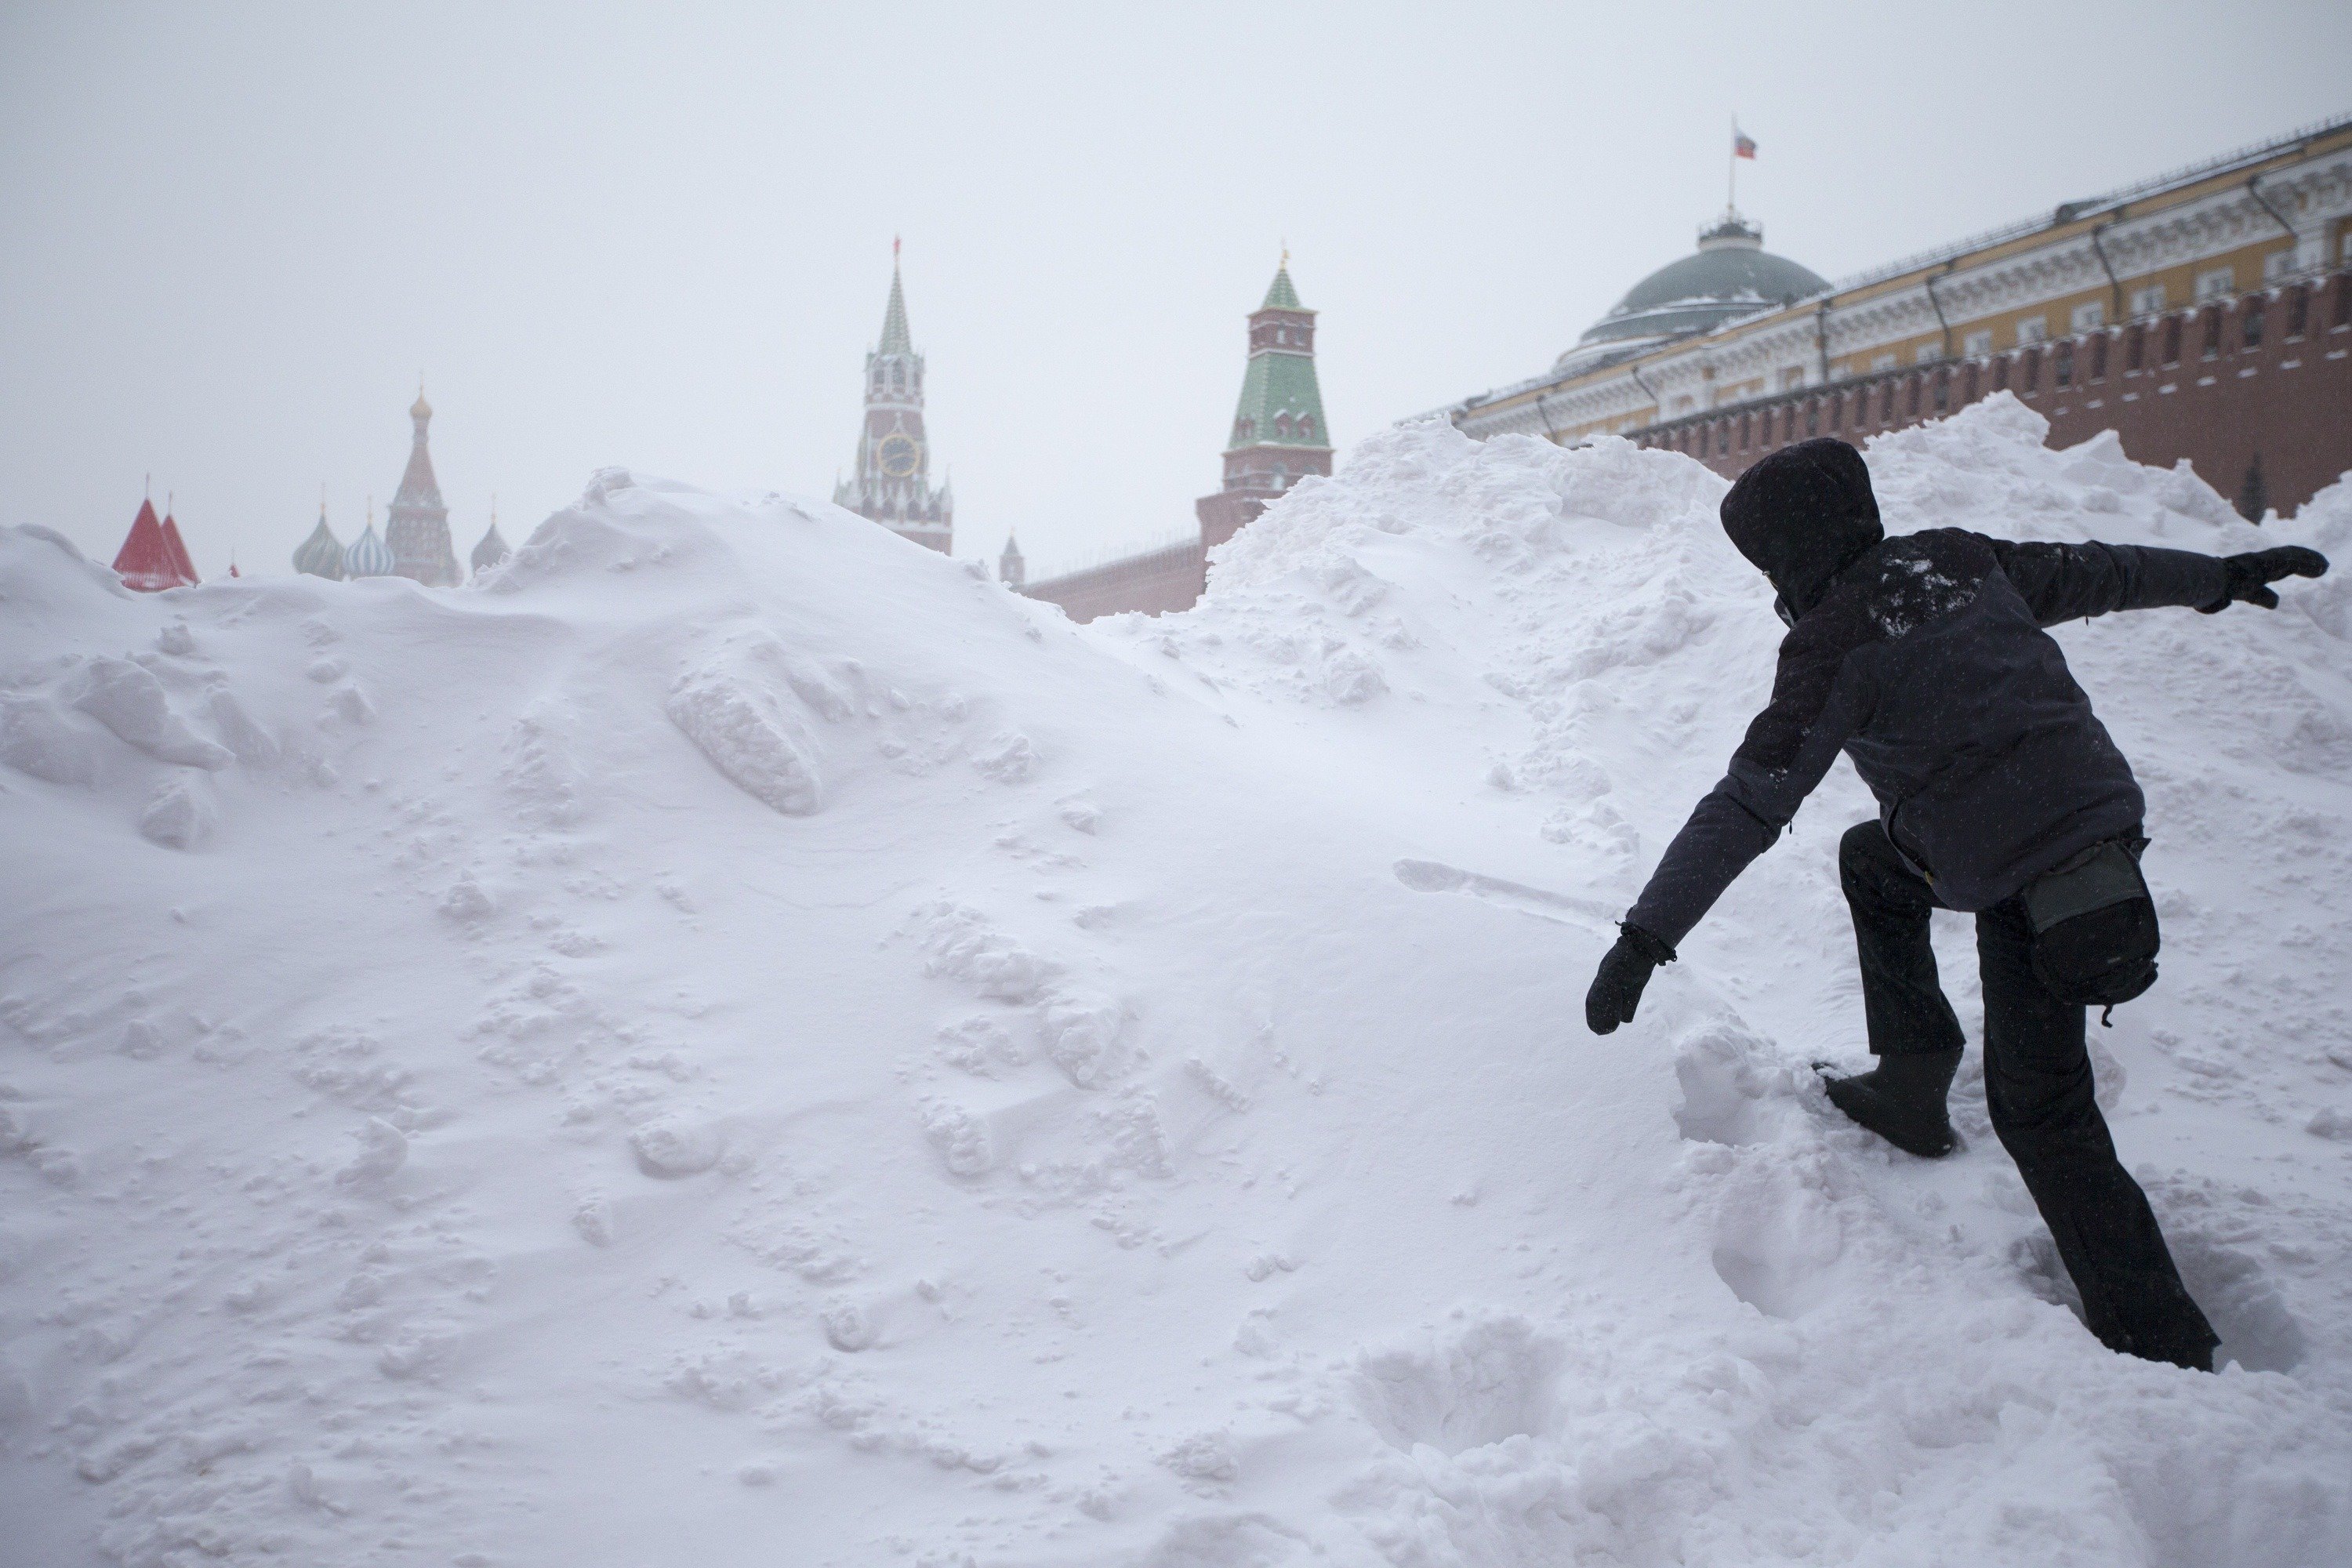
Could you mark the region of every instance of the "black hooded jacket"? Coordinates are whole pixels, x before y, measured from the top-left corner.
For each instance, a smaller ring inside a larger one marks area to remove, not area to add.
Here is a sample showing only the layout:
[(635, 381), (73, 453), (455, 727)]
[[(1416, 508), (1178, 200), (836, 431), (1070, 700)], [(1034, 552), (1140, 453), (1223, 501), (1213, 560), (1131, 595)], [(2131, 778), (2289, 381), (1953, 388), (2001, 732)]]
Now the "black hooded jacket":
[(1844, 442), (1824, 438), (1785, 448), (1748, 469), (1725, 499), (1720, 514), (1731, 541), (1773, 584), (1791, 628), (1781, 645), (1771, 700), (1751, 723), (1723, 779), (1694, 809), (1627, 919), (1669, 945), (1678, 944), (1742, 869), (1773, 842), (1843, 750), (1876, 796), (1888, 836), (1952, 910), (1978, 910), (2000, 902), (2081, 850), (2136, 829), (2145, 804), (2132, 773), (2042, 626), (2134, 607), (2214, 605), (2227, 596), (2221, 560), (2186, 552), (2104, 544), (2010, 543), (1953, 528), (1885, 538), (1862, 455)]

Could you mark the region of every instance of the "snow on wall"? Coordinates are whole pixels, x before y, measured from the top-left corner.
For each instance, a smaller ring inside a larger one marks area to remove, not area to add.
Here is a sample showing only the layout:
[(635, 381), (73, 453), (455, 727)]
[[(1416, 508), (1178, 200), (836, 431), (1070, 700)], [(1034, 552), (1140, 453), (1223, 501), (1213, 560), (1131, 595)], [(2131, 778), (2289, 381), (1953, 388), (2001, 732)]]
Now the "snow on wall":
[[(1712, 518), (1722, 483), (1689, 459), (1612, 442), (1578, 452), (1421, 425), (1382, 434), (1219, 550), (1197, 611), (1082, 627), (835, 509), (604, 472), (477, 590), (249, 579), (132, 597), (41, 530), (0, 530), (0, 1454), (1, 1559), (34, 1563), (1480, 1564), (1738, 1563), (2302, 1564), (2352, 1557), (2352, 1058), (2343, 954), (2352, 951), (2352, 586), (2293, 584), (2281, 611), (2114, 616), (2057, 634), (2149, 791), (2165, 981), (2096, 1036), (2102, 1100), (2235, 1365), (2209, 1378), (2109, 1356), (2079, 1328), (2040, 1221), (1989, 1130), (1973, 1059), (1955, 1106), (1969, 1148), (1937, 1165), (1894, 1154), (1829, 1111), (1806, 1064), (1863, 1050), (1851, 950), (1830, 856), (1867, 800), (1843, 767), (1656, 982), (1634, 1026), (1595, 1040), (1577, 1008), (1610, 925), (1768, 689), (1778, 622)], [(1890, 523), (2224, 549), (2352, 542), (2352, 485), (2257, 531), (2191, 475), (2137, 468), (2108, 443), (2050, 453), (2039, 416), (2000, 398), (1869, 448)], [(1973, 1015), (1968, 927), (1939, 925), (1947, 984)]]

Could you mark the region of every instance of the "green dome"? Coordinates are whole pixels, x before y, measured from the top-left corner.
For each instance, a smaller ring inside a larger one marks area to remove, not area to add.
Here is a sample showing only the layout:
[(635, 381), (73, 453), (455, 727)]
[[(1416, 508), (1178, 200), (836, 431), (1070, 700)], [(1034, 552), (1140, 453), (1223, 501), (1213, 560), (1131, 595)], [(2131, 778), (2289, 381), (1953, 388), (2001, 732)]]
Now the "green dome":
[(322, 504), (320, 519), (311, 533), (291, 558), (296, 572), (340, 581), (344, 575), (344, 551), (329, 528)]
[(1762, 228), (1733, 213), (1701, 233), (1698, 251), (1663, 267), (1641, 281), (1582, 336), (1563, 361), (1601, 347), (1674, 338), (1706, 331), (1727, 321), (1827, 291), (1830, 283), (1802, 265), (1762, 249)]

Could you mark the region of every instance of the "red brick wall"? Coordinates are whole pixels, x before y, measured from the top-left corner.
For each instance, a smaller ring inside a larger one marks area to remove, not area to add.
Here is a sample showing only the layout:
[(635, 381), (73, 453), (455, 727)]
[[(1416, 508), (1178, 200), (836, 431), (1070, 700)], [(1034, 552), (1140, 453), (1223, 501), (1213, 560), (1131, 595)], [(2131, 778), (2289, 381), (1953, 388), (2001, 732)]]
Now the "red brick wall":
[[(2236, 499), (2258, 454), (2271, 507), (2286, 514), (2352, 467), (2352, 271), (2338, 269), (2313, 279), (1981, 358), (1885, 373), (1664, 423), (1633, 434), (1642, 445), (1688, 452), (1728, 479), (1771, 450), (1819, 434), (1854, 439), (1933, 419), (2005, 387), (2051, 420), (2050, 445), (2065, 447), (2112, 428), (2135, 461), (2168, 468), (2183, 458), (2223, 496)], [(2259, 314), (2259, 341), (2249, 342), (2250, 318)]]
[(1129, 612), (1154, 615), (1187, 609), (1198, 602), (1205, 587), (1204, 551), (1198, 543), (1186, 542), (1030, 584), (1023, 590), (1026, 595), (1059, 605), (1072, 620), (1082, 624), (1106, 615)]

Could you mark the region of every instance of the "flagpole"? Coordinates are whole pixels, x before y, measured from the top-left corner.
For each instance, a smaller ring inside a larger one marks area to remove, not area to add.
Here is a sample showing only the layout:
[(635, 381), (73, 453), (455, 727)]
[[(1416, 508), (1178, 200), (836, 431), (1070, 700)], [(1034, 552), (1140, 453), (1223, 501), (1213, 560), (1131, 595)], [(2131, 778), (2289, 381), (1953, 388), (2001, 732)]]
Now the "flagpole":
[(1738, 134), (1736, 113), (1731, 118), (1731, 136), (1728, 146), (1727, 163), (1727, 215), (1736, 213), (1736, 173)]

